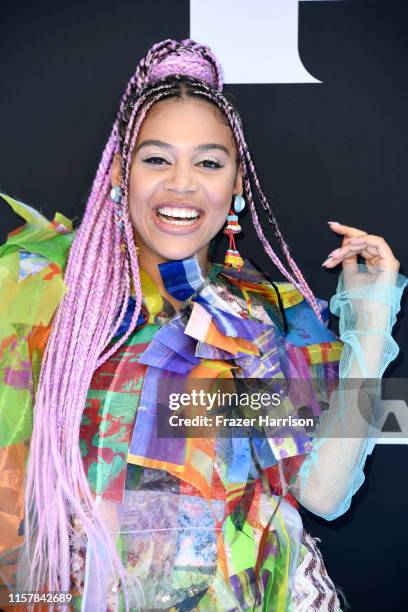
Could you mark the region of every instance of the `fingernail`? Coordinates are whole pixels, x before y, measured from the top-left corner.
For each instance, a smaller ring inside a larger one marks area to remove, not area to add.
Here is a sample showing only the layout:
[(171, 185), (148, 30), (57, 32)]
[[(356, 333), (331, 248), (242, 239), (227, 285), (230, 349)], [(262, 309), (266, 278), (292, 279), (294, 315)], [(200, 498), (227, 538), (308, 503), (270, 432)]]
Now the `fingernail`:
[(330, 221), (326, 222), (329, 224), (332, 223), (339, 224), (339, 222), (337, 221)]
[(331, 257), (330, 256), (320, 265), (324, 266), (328, 265), (326, 264), (329, 263), (331, 261)]
[(341, 249), (342, 248), (338, 248), (334, 250), (329, 253), (328, 257), (331, 257), (338, 253)]

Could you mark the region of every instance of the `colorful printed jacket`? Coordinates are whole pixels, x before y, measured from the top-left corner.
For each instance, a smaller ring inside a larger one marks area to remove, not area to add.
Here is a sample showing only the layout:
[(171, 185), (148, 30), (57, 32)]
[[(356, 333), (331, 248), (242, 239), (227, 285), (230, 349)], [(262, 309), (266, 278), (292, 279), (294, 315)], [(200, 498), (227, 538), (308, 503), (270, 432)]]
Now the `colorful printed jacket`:
[[(193, 299), (179, 314), (162, 298), (146, 272), (141, 272), (143, 307), (137, 326), (123, 346), (94, 373), (83, 417), (80, 438), (81, 454), (90, 485), (99, 502), (118, 505), (118, 546), (130, 575), (135, 569), (135, 553), (144, 543), (128, 537), (129, 520), (124, 518), (139, 508), (138, 516), (148, 517), (164, 499), (167, 510), (156, 516), (156, 532), (160, 521), (177, 523), (178, 541), (172, 542), (172, 574), (163, 580), (163, 553), (170, 541), (157, 540), (144, 585), (150, 605), (163, 606), (201, 594), (194, 610), (216, 610), (230, 599), (229, 609), (290, 610), (289, 595), (297, 563), (302, 559), (302, 524), (289, 488), (313, 445), (313, 437), (302, 427), (282, 434), (265, 426), (261, 437), (200, 437), (159, 438), (156, 427), (163, 395), (199, 379), (309, 380), (306, 396), (312, 413), (318, 416), (337, 387), (343, 342), (327, 328), (328, 303), (318, 300), (325, 326), (320, 323), (299, 292), (290, 283), (271, 283), (248, 262), (240, 273), (213, 263), (207, 285), (195, 258), (161, 265), (162, 280), (170, 293), (179, 300)], [(1, 310), (0, 345), (1, 380), (0, 395), (0, 491), (0, 575), (5, 585), (12, 589), (16, 556), (23, 540), (23, 480), (32, 426), (32, 409), (43, 354), (55, 312), (66, 290), (62, 275), (75, 234), (70, 221), (57, 212), (52, 223), (26, 205), (2, 196), (27, 223), (10, 234), (7, 243), (0, 248)], [(73, 592), (78, 596), (78, 610), (84, 588), (89, 601), (100, 607), (105, 600), (112, 609), (120, 605), (111, 592), (95, 594), (86, 579), (85, 552), (74, 548)], [(296, 387), (288, 393), (280, 415), (295, 415), (305, 402), (304, 386), (300, 397)], [(193, 515), (200, 525), (209, 523), (204, 535), (190, 538)], [(124, 333), (131, 318), (132, 304), (117, 335)], [(145, 517), (134, 533), (152, 530)], [(170, 504), (175, 494), (178, 500), (177, 509)], [(357, 481), (364, 479), (360, 462)], [(273, 528), (268, 522), (272, 514), (276, 517)], [(151, 594), (147, 585), (157, 583)]]

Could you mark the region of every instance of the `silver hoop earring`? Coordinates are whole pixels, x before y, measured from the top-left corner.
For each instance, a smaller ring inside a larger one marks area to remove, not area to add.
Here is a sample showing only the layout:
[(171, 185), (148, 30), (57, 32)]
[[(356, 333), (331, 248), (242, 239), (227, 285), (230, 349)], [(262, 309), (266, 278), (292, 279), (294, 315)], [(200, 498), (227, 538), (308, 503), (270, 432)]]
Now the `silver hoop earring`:
[(244, 199), (242, 195), (238, 194), (234, 196), (234, 201), (233, 205), (234, 211), (237, 215), (238, 214), (244, 210), (246, 204)]
[(118, 203), (120, 202), (122, 198), (122, 194), (120, 186), (116, 186), (112, 188), (110, 194), (111, 199), (113, 202)]

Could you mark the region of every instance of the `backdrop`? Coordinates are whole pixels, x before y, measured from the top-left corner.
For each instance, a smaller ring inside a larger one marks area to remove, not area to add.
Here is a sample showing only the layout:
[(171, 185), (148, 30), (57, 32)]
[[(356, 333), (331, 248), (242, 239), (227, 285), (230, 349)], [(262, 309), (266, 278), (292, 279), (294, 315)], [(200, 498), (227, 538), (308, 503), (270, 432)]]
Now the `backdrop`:
[[(406, 110), (408, 101), (407, 50), (408, 8), (405, 1), (345, 1), (241, 0), (176, 0), (59, 2), (0, 1), (1, 36), (0, 41), (0, 190), (35, 206), (51, 218), (56, 210), (79, 219), (104, 145), (110, 131), (121, 92), (138, 61), (152, 43), (169, 37), (178, 39), (200, 34), (200, 41), (213, 44), (226, 67), (227, 88), (241, 111), (261, 182), (296, 259), (317, 295), (328, 300), (335, 291), (339, 270), (327, 271), (320, 267), (326, 256), (341, 240), (327, 228), (327, 220), (335, 220), (384, 236), (401, 262), (404, 274), (408, 272), (406, 195), (407, 191), (407, 133)], [(402, 610), (406, 585), (406, 566), (408, 493), (406, 487), (407, 446), (402, 439), (395, 444), (378, 444), (366, 463), (366, 482), (354, 498), (350, 512), (333, 522), (326, 522), (303, 510), (305, 526), (315, 536), (321, 538), (321, 548), (331, 577), (345, 592), (353, 612)], [(247, 215), (242, 219), (246, 235), (239, 242), (239, 249), (279, 280), (280, 276), (260, 250)], [(406, 312), (393, 332), (402, 352), (386, 373), (393, 377), (408, 377), (407, 339), (408, 321)], [(1, 241), (22, 221), (0, 207)]]

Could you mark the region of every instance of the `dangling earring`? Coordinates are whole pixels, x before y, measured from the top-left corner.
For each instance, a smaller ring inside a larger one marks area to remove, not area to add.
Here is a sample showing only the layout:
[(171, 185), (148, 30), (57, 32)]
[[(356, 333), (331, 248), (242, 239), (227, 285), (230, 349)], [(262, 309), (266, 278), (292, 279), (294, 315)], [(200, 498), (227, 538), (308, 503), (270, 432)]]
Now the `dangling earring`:
[(237, 194), (234, 198), (234, 210), (230, 209), (227, 219), (227, 224), (223, 231), (225, 235), (229, 236), (229, 244), (224, 261), (225, 266), (229, 266), (239, 270), (244, 266), (244, 262), (236, 247), (234, 235), (239, 233), (241, 231), (241, 227), (238, 222), (238, 217), (236, 213), (241, 212), (245, 207), (245, 201), (243, 197)]

